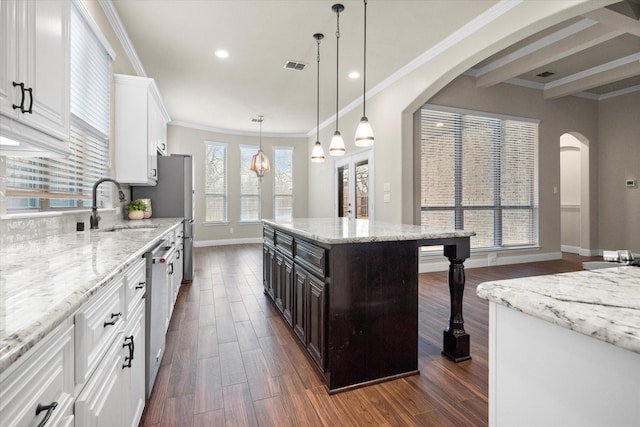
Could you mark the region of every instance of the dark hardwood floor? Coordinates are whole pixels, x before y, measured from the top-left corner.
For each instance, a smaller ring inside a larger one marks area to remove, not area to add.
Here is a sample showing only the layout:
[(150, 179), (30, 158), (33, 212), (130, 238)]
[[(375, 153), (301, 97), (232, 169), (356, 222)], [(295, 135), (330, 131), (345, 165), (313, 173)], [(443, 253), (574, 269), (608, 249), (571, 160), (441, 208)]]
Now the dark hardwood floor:
[(464, 302), (465, 328), (471, 336), (471, 360), (456, 364), (441, 356), (442, 330), (446, 327), (449, 313), (449, 295), (446, 272), (421, 274), (419, 278), (419, 374), (409, 377), (329, 396), (315, 371), (274, 307), (262, 293), (262, 253), (261, 244), (196, 248), (194, 256), (196, 270), (194, 283), (182, 286), (167, 335), (167, 349), (151, 396), (141, 422), (143, 426), (422, 426), (483, 426), (488, 424), (488, 303), (475, 295), (476, 286), (483, 281), (580, 270), (582, 261), (593, 259), (567, 254), (560, 260), (527, 264), (467, 269)]

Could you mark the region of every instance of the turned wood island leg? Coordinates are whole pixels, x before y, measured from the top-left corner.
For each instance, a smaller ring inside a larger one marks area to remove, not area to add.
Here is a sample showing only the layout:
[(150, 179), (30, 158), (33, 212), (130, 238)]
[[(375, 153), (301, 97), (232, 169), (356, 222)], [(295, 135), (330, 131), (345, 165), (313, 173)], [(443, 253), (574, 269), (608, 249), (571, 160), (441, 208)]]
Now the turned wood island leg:
[(471, 359), (470, 352), (470, 337), (464, 329), (463, 308), (463, 298), (465, 282), (464, 263), (466, 253), (469, 249), (459, 245), (453, 246), (445, 246), (445, 254), (449, 259), (450, 263), (448, 277), (448, 283), (450, 292), (451, 306), (451, 310), (448, 328), (443, 331), (443, 349), (442, 354), (455, 362), (459, 362)]

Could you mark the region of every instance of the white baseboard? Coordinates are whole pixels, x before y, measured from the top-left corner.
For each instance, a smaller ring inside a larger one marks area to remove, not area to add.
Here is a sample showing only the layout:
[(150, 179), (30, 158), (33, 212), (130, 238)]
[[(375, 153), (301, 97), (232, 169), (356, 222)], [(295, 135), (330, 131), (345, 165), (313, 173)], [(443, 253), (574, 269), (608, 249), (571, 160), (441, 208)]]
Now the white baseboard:
[(581, 256), (597, 256), (602, 255), (602, 250), (598, 249), (581, 248), (576, 246), (565, 245), (561, 245), (561, 251), (569, 253), (577, 254)]
[[(465, 268), (487, 267), (488, 266), (517, 264), (522, 263), (537, 262), (561, 259), (563, 253), (559, 252), (552, 252), (548, 253), (532, 254), (495, 257), (490, 258), (486, 255), (473, 256), (464, 262)], [(449, 261), (443, 258), (442, 260), (432, 260), (419, 262), (419, 273), (424, 273), (442, 271), (447, 271), (449, 267)]]
[(255, 237), (253, 238), (227, 239), (218, 240), (198, 241), (194, 241), (194, 247), (198, 247), (221, 246), (227, 245), (250, 244), (260, 244), (264, 241), (262, 237)]

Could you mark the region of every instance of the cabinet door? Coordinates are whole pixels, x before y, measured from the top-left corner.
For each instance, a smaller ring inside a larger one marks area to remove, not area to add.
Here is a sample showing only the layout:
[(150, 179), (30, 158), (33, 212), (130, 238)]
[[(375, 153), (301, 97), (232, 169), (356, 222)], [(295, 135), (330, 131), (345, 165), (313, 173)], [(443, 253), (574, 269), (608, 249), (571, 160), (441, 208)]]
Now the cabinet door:
[(285, 319), (290, 326), (293, 326), (293, 314), (294, 284), (293, 261), (284, 256), (281, 268), (282, 290), (282, 311)]
[(147, 142), (148, 146), (147, 150), (148, 154), (148, 176), (150, 179), (157, 180), (158, 171), (157, 170), (157, 146), (159, 142), (161, 130), (161, 126), (163, 122), (159, 108), (150, 92), (148, 95), (148, 137)]
[(17, 53), (19, 57), (27, 56), (19, 59), (25, 68), (19, 71), (19, 77), (31, 90), (29, 103), (32, 108), (32, 114), (22, 114), (21, 119), (31, 126), (57, 138), (69, 140), (70, 52), (70, 2), (58, 0), (52, 1), (36, 1), (20, 2), (26, 9), (25, 17), (26, 33)]
[(274, 301), (278, 309), (282, 312), (283, 310), (283, 294), (284, 288), (283, 284), (284, 280), (283, 276), (284, 274), (284, 256), (276, 251), (275, 258), (275, 270), (274, 297)]
[[(47, 135), (47, 144), (66, 153), (68, 149), (69, 130), (70, 64), (70, 2), (61, 0), (39, 1), (23, 1), (3, 0), (0, 4), (0, 96), (0, 113), (20, 123), (11, 126), (6, 121), (1, 128), (14, 138), (38, 139), (34, 129)], [(12, 107), (20, 104), (31, 113)], [(24, 90), (14, 84), (23, 84)]]
[(140, 301), (126, 325), (122, 341), (123, 349), (122, 369), (123, 377), (123, 388), (125, 416), (124, 417), (124, 426), (138, 426), (140, 420), (145, 406), (145, 308), (144, 301)]
[(294, 295), (293, 318), (293, 323), (294, 331), (302, 343), (306, 344), (306, 278), (307, 274), (305, 271), (298, 268), (294, 268)]
[(308, 273), (307, 278), (308, 281), (306, 290), (307, 298), (307, 349), (312, 358), (314, 359), (323, 372), (324, 371), (325, 349), (325, 303), (326, 297), (325, 284)]
[(19, 366), (11, 366), (11, 373), (0, 382), (0, 424), (4, 427), (22, 427), (39, 425), (47, 418), (47, 425), (73, 425), (74, 375), (74, 357), (73, 353), (74, 343), (73, 323), (68, 319), (57, 330), (53, 332), (15, 363)]
[(122, 426), (124, 419), (124, 409), (123, 381), (122, 334), (121, 332), (111, 344), (107, 353), (77, 399), (75, 405), (75, 411), (76, 425), (86, 427)]
[(274, 284), (275, 284), (274, 275), (275, 253), (274, 249), (270, 246), (264, 245), (263, 248), (263, 284), (265, 291), (265, 293), (269, 294), (272, 299), (275, 299)]

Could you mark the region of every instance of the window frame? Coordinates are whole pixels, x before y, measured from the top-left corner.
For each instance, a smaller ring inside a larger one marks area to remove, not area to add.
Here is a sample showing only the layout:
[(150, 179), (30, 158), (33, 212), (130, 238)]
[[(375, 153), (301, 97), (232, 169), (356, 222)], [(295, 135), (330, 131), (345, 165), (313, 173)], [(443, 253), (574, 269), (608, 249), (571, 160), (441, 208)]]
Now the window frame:
[[(476, 211), (491, 211), (493, 216), (493, 222), (490, 235), (492, 242), (491, 246), (474, 246), (472, 237), (472, 252), (495, 251), (539, 247), (539, 166), (538, 162), (539, 140), (539, 120), (436, 105), (426, 104), (421, 108), (420, 119), (420, 137), (419, 141), (420, 155), (420, 186), (421, 190), (419, 203), (420, 223), (425, 225), (423, 215), (427, 212), (451, 212), (453, 216), (452, 224), (455, 229), (465, 228), (464, 217), (465, 212)], [(492, 182), (490, 186), (493, 192), (493, 204), (463, 204), (463, 177), (464, 173), (463, 158), (463, 126), (456, 126), (452, 120), (449, 124), (455, 133), (453, 137), (454, 143), (460, 147), (453, 147), (454, 155), (453, 173), (454, 177), (453, 194), (453, 205), (428, 206), (424, 204), (422, 191), (423, 181), (423, 172), (422, 168), (423, 156), (425, 120), (425, 110), (459, 115), (462, 118), (458, 121), (463, 124), (464, 116), (472, 116), (476, 118), (497, 120), (502, 128), (501, 132), (491, 135), (499, 135), (499, 138), (486, 140), (493, 145), (486, 151), (491, 155), (492, 163)], [(521, 129), (525, 129), (524, 124), (536, 125), (531, 132), (524, 131), (532, 138), (528, 143), (533, 145), (529, 150), (528, 165), (531, 169), (532, 178), (528, 183), (531, 189), (529, 204), (515, 203), (507, 204), (502, 201), (501, 188), (505, 171), (502, 167), (504, 160), (503, 152), (510, 146), (505, 143), (505, 134), (504, 129), (507, 123), (513, 124), (513, 122), (522, 123)], [(505, 244), (506, 231), (502, 223), (506, 212), (516, 210), (528, 210), (531, 226), (527, 234), (529, 242)]]
[[(204, 187), (204, 193), (205, 201), (204, 205), (205, 211), (204, 220), (204, 224), (228, 224), (228, 144), (223, 142), (211, 141), (205, 140), (203, 145), (204, 153), (204, 164), (205, 168)], [(209, 164), (208, 147), (211, 146), (223, 147), (224, 151), (224, 157), (222, 161), (224, 168), (224, 178), (223, 191), (219, 193), (208, 192), (209, 185), (208, 183), (209, 173)], [(209, 220), (208, 201), (208, 196), (221, 196), (224, 203), (223, 211), (224, 213), (224, 218), (219, 220)]]
[[(272, 146), (273, 154), (273, 196), (273, 218), (277, 221), (289, 221), (293, 219), (295, 210), (295, 202), (294, 193), (295, 183), (294, 176), (295, 178), (294, 169), (294, 146)], [(278, 193), (277, 188), (276, 181), (278, 174), (278, 164), (276, 160), (277, 156), (277, 151), (290, 151), (291, 169), (291, 188), (289, 193)], [(290, 217), (284, 217), (276, 215), (278, 205), (276, 200), (280, 197), (288, 197), (290, 200)]]
[[(262, 202), (261, 181), (250, 168), (252, 156), (257, 153), (259, 149), (259, 145), (243, 144), (239, 145), (240, 160), (239, 171), (240, 175), (239, 179), (238, 202), (238, 222), (244, 224), (251, 224), (260, 223), (262, 218)], [(257, 206), (258, 210), (257, 214), (257, 218), (251, 218), (247, 219), (243, 218), (243, 200), (250, 198), (253, 199), (257, 198)], [(249, 193), (244, 194), (243, 187), (243, 173), (256, 183), (257, 194)]]

